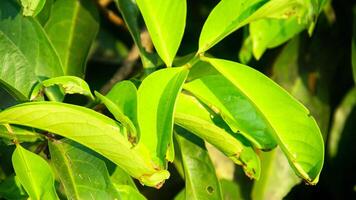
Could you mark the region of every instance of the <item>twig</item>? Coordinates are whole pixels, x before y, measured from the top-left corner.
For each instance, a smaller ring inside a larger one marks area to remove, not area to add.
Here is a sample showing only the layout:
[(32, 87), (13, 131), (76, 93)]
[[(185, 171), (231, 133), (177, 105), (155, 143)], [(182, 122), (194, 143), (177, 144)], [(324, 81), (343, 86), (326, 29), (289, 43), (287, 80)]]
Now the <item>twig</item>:
[(100, 10), (109, 21), (118, 26), (121, 26), (125, 28), (125, 29), (127, 28), (125, 24), (123, 19), (119, 16), (115, 14), (112, 10), (108, 9), (107, 6), (113, 1), (111, 0), (98, 0), (97, 3), (99, 7)]
[[(133, 45), (128, 55), (124, 61), (123, 60), (122, 66), (120, 66), (111, 79), (101, 88), (100, 92), (103, 94), (107, 94), (110, 90), (116, 83), (125, 79), (133, 72), (135, 64), (139, 58), (140, 54), (140, 52), (137, 46)], [(147, 52), (152, 52), (153, 46), (151, 39), (147, 30), (143, 30), (141, 34), (141, 39), (143, 47), (145, 48)]]

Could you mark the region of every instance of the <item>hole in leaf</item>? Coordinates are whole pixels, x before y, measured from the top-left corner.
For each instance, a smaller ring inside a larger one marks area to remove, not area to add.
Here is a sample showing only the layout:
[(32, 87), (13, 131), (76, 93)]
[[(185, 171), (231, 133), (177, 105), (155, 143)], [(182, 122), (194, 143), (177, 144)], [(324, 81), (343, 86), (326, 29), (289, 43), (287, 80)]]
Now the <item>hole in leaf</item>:
[(214, 188), (212, 186), (208, 186), (207, 188), (207, 192), (210, 194), (212, 194), (214, 192)]

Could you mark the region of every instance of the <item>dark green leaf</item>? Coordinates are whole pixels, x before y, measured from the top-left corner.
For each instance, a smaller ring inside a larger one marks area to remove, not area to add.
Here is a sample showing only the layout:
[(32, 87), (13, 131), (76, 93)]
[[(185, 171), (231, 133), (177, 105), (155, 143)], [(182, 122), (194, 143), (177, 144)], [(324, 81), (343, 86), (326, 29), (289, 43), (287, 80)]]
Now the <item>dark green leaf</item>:
[(86, 67), (86, 62), (91, 45), (95, 38), (99, 28), (98, 15), (94, 2), (90, 0), (56, 0), (52, 8), (51, 15), (45, 26), (45, 29), (50, 39), (58, 53), (63, 64), (63, 70), (65, 75), (71, 75), (83, 78)]
[(81, 199), (120, 199), (120, 196), (111, 181), (104, 161), (98, 158), (94, 153), (82, 146), (74, 142), (67, 139), (61, 139), (63, 140), (54, 141), (49, 143), (49, 148), (51, 156), (52, 165), (56, 173), (64, 187), (65, 192), (68, 199), (78, 200)]
[(0, 197), (9, 200), (24, 200), (28, 199), (28, 196), (26, 192), (21, 185), (18, 178), (15, 176), (11, 176), (7, 178), (2, 182), (0, 184)]
[(184, 170), (185, 188), (185, 200), (193, 200), (207, 199), (220, 200), (222, 199), (222, 195), (219, 182), (216, 176), (214, 167), (212, 163), (208, 153), (204, 145), (204, 141), (181, 128), (177, 127), (175, 130), (177, 133), (175, 137), (179, 146), (180, 151)]
[(25, 149), (18, 144), (12, 156), (12, 160), (14, 169), (17, 177), (31, 199), (36, 200), (46, 199), (50, 200), (54, 199), (58, 199), (54, 186), (54, 176), (48, 163), (41, 157)]
[(58, 56), (49, 41), (44, 31), (39, 23), (31, 17), (23, 17), (20, 12), (20, 8), (12, 1), (0, 1), (0, 79), (7, 84), (21, 92), (24, 96), (29, 97), (32, 88), (35, 83), (39, 81), (42, 76), (48, 78), (63, 75), (61, 62)]

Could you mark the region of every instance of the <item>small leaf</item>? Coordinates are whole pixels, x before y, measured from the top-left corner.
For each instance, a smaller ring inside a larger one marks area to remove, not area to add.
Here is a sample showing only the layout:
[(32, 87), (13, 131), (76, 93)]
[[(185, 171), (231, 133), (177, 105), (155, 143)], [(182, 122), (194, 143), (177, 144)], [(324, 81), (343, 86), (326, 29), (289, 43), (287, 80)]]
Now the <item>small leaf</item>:
[(252, 191), (252, 198), (258, 200), (266, 200), (264, 199), (273, 200), (279, 200), (284, 198), (294, 186), (301, 182), (300, 178), (296, 176), (289, 166), (288, 161), (279, 147), (270, 152), (263, 152), (261, 156), (261, 167), (262, 165), (261, 178), (257, 181), (255, 181)]
[(63, 75), (62, 66), (59, 58), (47, 37), (42, 27), (36, 20), (31, 17), (23, 17), (20, 13), (20, 9), (14, 1), (0, 1), (0, 77), (1, 81), (9, 85), (17, 90), (27, 98), (29, 98), (31, 90), (35, 84), (43, 78), (49, 78)]
[(194, 97), (182, 94), (177, 103), (177, 110), (175, 116), (175, 123), (208, 142), (213, 145), (231, 159), (237, 164), (242, 165), (247, 176), (258, 179), (260, 171), (260, 162), (258, 157), (249, 143), (249, 142), (238, 134), (235, 134), (223, 126), (223, 128), (218, 126), (213, 122), (219, 120), (218, 117), (213, 115), (206, 110), (203, 105), (198, 102)]
[(253, 53), (256, 59), (260, 59), (263, 54), (267, 48), (273, 48), (285, 42), (293, 37), (307, 27), (306, 25), (298, 23), (298, 19), (295, 17), (284, 20), (285, 19), (264, 19), (253, 22), (250, 25), (250, 35), (252, 40), (253, 46)]
[(300, 19), (301, 23), (309, 23), (311, 19), (310, 19), (318, 10), (307, 2), (296, 0), (247, 0), (221, 0), (209, 15), (203, 27), (199, 41), (199, 48), (198, 52), (202, 53), (209, 49), (228, 35), (245, 25), (251, 22), (259, 19), (270, 18), (285, 19), (296, 16)]
[(64, 91), (64, 93), (69, 94), (81, 94), (87, 96), (91, 99), (94, 100), (94, 96), (92, 94), (88, 85), (83, 79), (73, 76), (61, 76), (59, 77), (51, 78), (43, 81), (37, 85), (36, 86), (33, 91), (31, 95), (31, 99), (35, 99), (39, 94), (41, 90), (40, 88), (48, 88), (52, 86), (57, 85), (61, 87)]
[(171, 66), (174, 58), (177, 52), (184, 33), (187, 9), (186, 0), (136, 0), (138, 6), (143, 16), (146, 25), (152, 39), (152, 41), (159, 55), (167, 66)]
[[(298, 175), (311, 184), (317, 184), (324, 160), (324, 142), (319, 128), (314, 119), (305, 107), (279, 86), (264, 75), (257, 71), (247, 66), (229, 61), (219, 59), (207, 58), (202, 59), (211, 64), (237, 88), (255, 107), (264, 117), (269, 124), (273, 131), (273, 136), (277, 141), (282, 150), (285, 154), (290, 164)], [(292, 118), (287, 116), (293, 116)]]
[(156, 164), (160, 167), (165, 166), (165, 158), (169, 144), (172, 140), (173, 120), (175, 105), (178, 93), (180, 92), (183, 84), (188, 74), (188, 69), (181, 67), (179, 68), (167, 68), (154, 72), (144, 79), (138, 90), (138, 120), (140, 128), (140, 137), (138, 146), (143, 145), (147, 147), (153, 160), (156, 160)]
[(132, 176), (138, 179), (144, 184), (151, 186), (161, 185), (163, 181), (169, 177), (168, 171), (164, 170), (156, 170), (151, 164), (152, 161), (148, 157), (141, 155), (143, 147), (140, 152), (135, 148), (126, 140), (121, 132), (121, 127), (113, 120), (92, 110), (79, 106), (55, 102), (34, 102), (21, 104), (10, 108), (4, 111), (0, 112), (0, 124), (8, 123), (9, 124), (18, 124), (33, 127), (66, 137), (90, 148), (112, 161), (121, 167)]
[(277, 145), (275, 140), (271, 135), (272, 130), (266, 122), (261, 114), (255, 109), (253, 104), (230, 82), (221, 75), (212, 75), (210, 76), (205, 76), (201, 78), (185, 84), (184, 88), (196, 96), (218, 114), (220, 114), (233, 131), (237, 134), (241, 134), (245, 137), (257, 148), (266, 150), (273, 149)]
[(133, 180), (132, 179), (124, 170), (117, 166), (115, 169), (115, 170), (110, 177), (111, 180), (113, 184), (117, 186), (122, 185), (126, 185), (131, 187), (137, 190), (137, 188)]
[(40, 13), (40, 12), (44, 6), (46, 2), (46, 0), (21, 0), (21, 2), (23, 9), (23, 15), (26, 16), (35, 16)]
[(63, 65), (63, 70), (65, 75), (71, 75), (83, 78), (85, 73), (87, 57), (91, 46), (96, 36), (99, 29), (99, 16), (94, 2), (90, 0), (56, 0), (52, 8), (50, 17), (44, 27), (50, 40), (58, 53)]
[(25, 149), (18, 144), (12, 156), (12, 160), (14, 169), (17, 177), (18, 177), (20, 182), (32, 200), (37, 200), (46, 199), (50, 200), (54, 199), (58, 199), (54, 186), (54, 176), (48, 163), (41, 157)]
[(219, 181), (221, 182), (220, 183), (223, 195), (223, 199), (226, 200), (230, 200), (245, 199), (242, 197), (241, 190), (240, 186), (236, 183), (235, 182), (223, 179)]
[(58, 141), (49, 142), (49, 148), (51, 156), (52, 165), (64, 188), (67, 198), (75, 200), (84, 199), (120, 199), (120, 195), (119, 195), (111, 181), (104, 161), (98, 158), (95, 154), (85, 147), (67, 139), (63, 139)]
[(180, 151), (184, 170), (185, 188), (185, 199), (190, 200), (211, 199), (218, 200), (222, 199), (222, 196), (219, 182), (216, 176), (214, 167), (207, 151), (204, 145), (204, 141), (196, 136), (191, 134), (187, 131), (178, 127), (174, 130), (178, 133), (175, 135)]

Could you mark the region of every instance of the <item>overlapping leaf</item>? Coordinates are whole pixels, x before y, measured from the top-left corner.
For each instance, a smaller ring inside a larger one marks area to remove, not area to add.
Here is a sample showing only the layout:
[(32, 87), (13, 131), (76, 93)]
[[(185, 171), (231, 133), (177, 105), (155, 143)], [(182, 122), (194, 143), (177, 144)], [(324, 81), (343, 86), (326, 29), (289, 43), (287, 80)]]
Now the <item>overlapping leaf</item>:
[(186, 129), (213, 145), (231, 159), (237, 164), (242, 165), (247, 176), (258, 179), (260, 172), (260, 162), (258, 157), (249, 143), (249, 142), (238, 134), (231, 133), (228, 129), (223, 129), (226, 127), (219, 127), (213, 122), (219, 120), (217, 116), (215, 116), (207, 111), (202, 104), (199, 103), (194, 97), (182, 94), (179, 98), (177, 105), (177, 110), (175, 116), (175, 123), (180, 126)]
[(151, 164), (149, 158), (137, 153), (135, 147), (133, 150), (131, 144), (124, 137), (121, 132), (121, 127), (113, 120), (92, 110), (82, 107), (68, 104), (53, 102), (35, 102), (29, 103), (21, 104), (0, 112), (0, 124), (8, 123), (13, 124), (20, 124), (26, 126), (34, 127), (40, 129), (66, 137), (86, 146), (103, 155), (121, 167), (132, 176), (138, 179), (144, 184), (151, 186), (155, 186), (161, 184), (170, 174), (164, 170), (156, 170)]
[[(138, 90), (138, 121), (140, 129), (140, 138), (138, 146), (143, 145), (147, 147), (153, 160), (155, 160), (159, 168), (165, 166), (166, 153), (171, 143), (172, 146), (172, 138), (173, 122), (174, 110), (177, 97), (188, 74), (188, 70), (183, 67), (177, 68), (168, 68), (157, 71), (145, 78)], [(168, 160), (172, 160), (171, 156)]]
[(269, 124), (273, 131), (273, 136), (276, 140), (287, 157), (290, 164), (298, 175), (311, 184), (316, 184), (318, 180), (323, 164), (324, 158), (324, 143), (319, 128), (314, 119), (306, 108), (279, 86), (262, 74), (255, 70), (247, 66), (229, 61), (219, 59), (203, 58), (212, 65), (238, 89), (254, 106)]
[(185, 84), (184, 89), (185, 89), (192, 93), (217, 113), (220, 114), (230, 127), (236, 134), (240, 133), (252, 142), (255, 147), (268, 150), (275, 147), (276, 143), (271, 133), (272, 131), (268, 124), (264, 121), (264, 117), (256, 110), (252, 102), (251, 102), (229, 81), (219, 74), (217, 75), (205, 76), (201, 78)]
[(187, 8), (186, 7), (186, 0), (136, 0), (138, 6), (143, 16), (146, 25), (158, 54), (160, 56), (167, 66), (171, 66), (174, 58), (177, 52), (184, 33), (186, 17)]
[(199, 41), (199, 52), (204, 52), (213, 46), (231, 33), (249, 23), (256, 20), (266, 18), (273, 18), (284, 19), (296, 16), (300, 19), (301, 23), (309, 23), (311, 20), (309, 15), (316, 16), (319, 9), (319, 1), (312, 5), (309, 1), (291, 0), (247, 0), (221, 0), (218, 4), (211, 12), (203, 27)]
[(104, 161), (100, 160), (94, 153), (82, 146), (74, 142), (67, 139), (63, 139), (58, 141), (49, 142), (49, 148), (51, 156), (52, 165), (64, 188), (67, 198), (75, 200), (84, 199), (120, 199), (120, 196), (111, 181)]
[(41, 79), (38, 77), (53, 77), (63, 75), (62, 66), (59, 58), (52, 46), (40, 24), (31, 17), (23, 17), (20, 12), (20, 8), (12, 1), (0, 1), (0, 73), (0, 79), (20, 92), (28, 98), (34, 84)]
[(45, 25), (45, 29), (51, 42), (52, 42), (55, 48), (58, 53), (63, 64), (63, 70), (65, 75), (70, 75), (84, 77), (84, 73), (86, 68), (86, 61), (91, 45), (95, 38), (99, 28), (98, 15), (94, 2), (86, 0), (56, 0), (53, 5), (50, 17)]
[(185, 130), (181, 128), (177, 127), (175, 137), (179, 146), (183, 167), (184, 171), (185, 187), (184, 191), (186, 200), (192, 200), (209, 199), (220, 200), (222, 199), (222, 195), (219, 182), (216, 176), (214, 167), (212, 163), (208, 153), (204, 145), (204, 141)]

